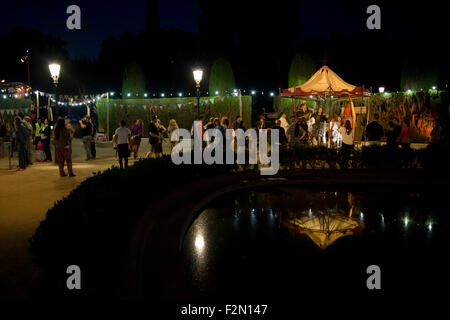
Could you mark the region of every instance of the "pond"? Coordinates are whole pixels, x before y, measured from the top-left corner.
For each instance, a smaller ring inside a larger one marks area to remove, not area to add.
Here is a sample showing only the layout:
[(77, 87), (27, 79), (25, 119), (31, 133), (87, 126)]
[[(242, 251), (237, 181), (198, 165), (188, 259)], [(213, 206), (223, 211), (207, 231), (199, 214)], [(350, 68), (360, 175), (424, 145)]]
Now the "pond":
[(354, 298), (358, 293), (367, 293), (367, 266), (378, 265), (381, 271), (381, 288), (384, 294), (422, 294), (432, 292), (442, 284), (442, 276), (448, 266), (446, 262), (448, 221), (446, 207), (447, 199), (437, 190), (410, 190), (388, 187), (348, 189), (340, 187), (303, 188), (296, 186), (274, 186), (230, 193), (217, 199), (201, 212), (187, 231), (182, 248), (185, 272), (194, 296), (201, 299), (244, 298), (284, 299), (305, 294), (327, 297), (349, 293)]

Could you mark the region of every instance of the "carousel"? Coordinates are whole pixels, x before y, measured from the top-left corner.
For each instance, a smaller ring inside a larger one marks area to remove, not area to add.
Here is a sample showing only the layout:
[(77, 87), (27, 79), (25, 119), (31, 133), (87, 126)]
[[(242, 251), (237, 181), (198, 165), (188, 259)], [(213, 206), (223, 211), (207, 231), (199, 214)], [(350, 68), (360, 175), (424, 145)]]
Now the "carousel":
[[(307, 81), (303, 84), (295, 87), (282, 90), (280, 94), (281, 98), (291, 98), (293, 106), (291, 112), (292, 116), (298, 118), (306, 118), (309, 127), (313, 125), (312, 121), (316, 121), (315, 119), (311, 119), (312, 113), (306, 106), (306, 101), (313, 101), (318, 108), (318, 116), (314, 117), (319, 119), (320, 125), (320, 135), (321, 142), (330, 144), (333, 135), (326, 136), (326, 132), (334, 130), (337, 126), (336, 121), (333, 117), (333, 103), (338, 103), (342, 106), (339, 116), (344, 124), (348, 119), (355, 133), (357, 111), (361, 112), (361, 109), (357, 110), (355, 108), (354, 101), (363, 98), (370, 96), (370, 91), (361, 86), (355, 86), (346, 82), (341, 78), (327, 66), (323, 66)], [(297, 110), (298, 101), (302, 102)], [(328, 109), (328, 116), (323, 110)]]

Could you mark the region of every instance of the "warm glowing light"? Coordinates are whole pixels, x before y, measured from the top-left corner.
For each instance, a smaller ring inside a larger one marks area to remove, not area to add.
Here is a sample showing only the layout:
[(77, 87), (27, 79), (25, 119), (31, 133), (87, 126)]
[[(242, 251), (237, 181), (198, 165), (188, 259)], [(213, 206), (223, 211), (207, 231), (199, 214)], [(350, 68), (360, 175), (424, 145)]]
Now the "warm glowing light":
[(146, 93), (144, 93), (144, 97), (147, 97), (149, 95)]
[(219, 91), (215, 91), (215, 94), (218, 95), (219, 93)]
[(255, 91), (251, 91), (251, 94), (254, 95), (255, 93)]
[(182, 93), (178, 93), (178, 96), (181, 97), (182, 95)]
[(274, 96), (274, 93), (272, 92), (270, 92), (270, 96)]
[(436, 86), (433, 86), (432, 89), (435, 90), (436, 90)]
[(49, 68), (51, 76), (54, 82), (54, 83), (58, 83), (58, 81), (60, 73), (61, 66), (60, 65), (56, 63), (51, 63), (53, 64), (49, 64)]
[(164, 97), (166, 95), (163, 93), (161, 93), (161, 97)]
[(379, 91), (380, 93), (384, 93), (385, 89), (384, 87), (379, 87)]
[(202, 235), (197, 235), (195, 241), (195, 246), (197, 250), (201, 252), (204, 248), (205, 242), (204, 244), (204, 239)]
[(129, 93), (127, 93), (127, 96), (130, 97), (132, 95)]
[(203, 70), (199, 69), (195, 69), (193, 72), (193, 76), (195, 81), (198, 86), (199, 86), (201, 81), (202, 81), (203, 74)]

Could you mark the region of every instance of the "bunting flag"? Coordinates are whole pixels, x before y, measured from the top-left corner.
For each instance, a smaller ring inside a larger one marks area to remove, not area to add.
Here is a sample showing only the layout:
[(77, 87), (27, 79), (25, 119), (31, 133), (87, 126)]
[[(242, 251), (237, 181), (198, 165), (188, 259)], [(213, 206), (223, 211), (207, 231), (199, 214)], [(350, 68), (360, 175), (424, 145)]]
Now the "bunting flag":
[(151, 105), (149, 105), (148, 108), (150, 111), (152, 110), (153, 106)]
[[(214, 104), (215, 101), (215, 99), (213, 98), (210, 99), (211, 104)], [(217, 99), (217, 98), (216, 98)]]
[(142, 106), (144, 110), (146, 110), (146, 106), (144, 105)]
[(221, 101), (224, 101), (225, 97), (222, 96), (220, 97)]
[(182, 104), (177, 104), (179, 109), (180, 108), (182, 107)]
[(6, 110), (0, 110), (1, 116), (3, 116), (5, 111)]
[(195, 101), (194, 103), (193, 101), (194, 106), (197, 106), (197, 101)]

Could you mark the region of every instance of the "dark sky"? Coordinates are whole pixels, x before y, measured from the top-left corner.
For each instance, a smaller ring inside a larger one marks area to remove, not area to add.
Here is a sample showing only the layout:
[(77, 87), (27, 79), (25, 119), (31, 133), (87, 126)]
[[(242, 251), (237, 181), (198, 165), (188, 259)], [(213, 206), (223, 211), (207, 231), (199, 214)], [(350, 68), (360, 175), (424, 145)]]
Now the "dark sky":
[[(67, 41), (67, 48), (72, 56), (87, 56), (94, 59), (100, 51), (102, 40), (110, 36), (118, 37), (124, 31), (135, 33), (143, 29), (145, 22), (145, 0), (109, 1), (46, 0), (48, 1), (2, 1), (0, 12), (0, 32), (6, 33), (18, 25), (37, 29), (42, 32), (59, 36)], [(423, 2), (401, 1), (381, 1), (377, 0), (369, 1), (332, 1), (314, 0), (312, 1), (302, 1), (302, 9), (299, 13), (299, 19), (305, 24), (301, 34), (303, 39), (316, 35), (328, 35), (333, 32), (348, 33), (355, 31), (367, 31), (365, 24), (368, 15), (364, 12), (369, 4), (378, 4), (381, 8), (382, 28), (389, 33), (391, 37), (400, 41), (409, 40), (417, 40), (446, 41), (442, 38), (443, 32), (447, 35), (448, 23), (442, 2), (434, 0)], [(159, 13), (162, 28), (167, 29), (177, 28), (191, 32), (198, 32), (196, 18), (200, 11), (196, 0), (159, 0)], [(73, 3), (81, 6), (82, 21), (82, 29), (78, 31), (69, 31), (66, 27), (66, 8)], [(227, 3), (220, 1), (223, 5)]]
[[(87, 0), (82, 1), (76, 0), (46, 0), (44, 1), (22, 1), (18, 2), (12, 1), (2, 2), (0, 6), (0, 33), (6, 33), (18, 26), (37, 29), (41, 32), (59, 36), (67, 41), (67, 47), (71, 56), (87, 56), (92, 58), (96, 57), (100, 50), (102, 40), (110, 36), (119, 37), (122, 32), (138, 33), (145, 27), (145, 16), (146, 0), (111, 1)], [(172, 29), (177, 28), (190, 32), (198, 32), (196, 21), (196, 17), (200, 12), (196, 0), (161, 0), (158, 2), (161, 27), (165, 29)], [(66, 12), (67, 7), (73, 3), (81, 7), (81, 30), (75, 30), (71, 31), (66, 28), (66, 21), (69, 16)]]

